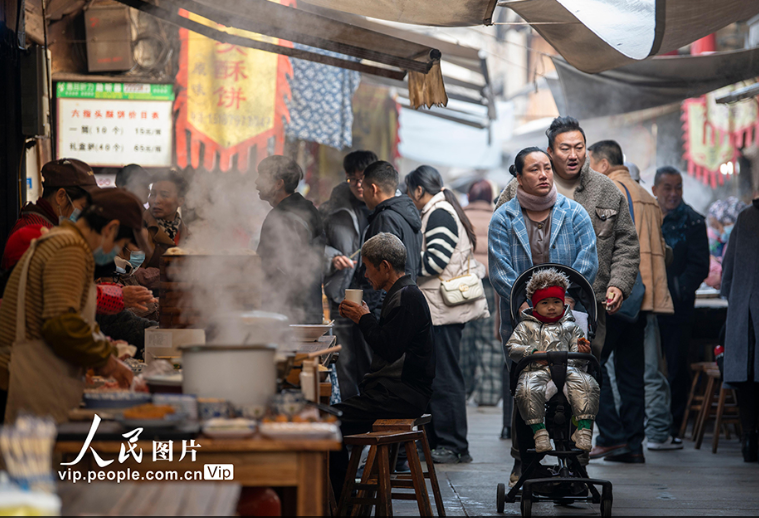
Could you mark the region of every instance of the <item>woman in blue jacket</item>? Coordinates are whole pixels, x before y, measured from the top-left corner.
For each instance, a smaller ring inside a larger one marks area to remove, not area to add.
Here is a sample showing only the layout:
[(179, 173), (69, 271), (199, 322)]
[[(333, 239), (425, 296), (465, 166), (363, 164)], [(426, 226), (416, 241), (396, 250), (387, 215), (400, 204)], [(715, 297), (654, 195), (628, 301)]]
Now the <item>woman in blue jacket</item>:
[[(590, 217), (580, 204), (559, 194), (554, 184), (551, 160), (546, 152), (536, 147), (522, 149), (517, 155), (510, 171), (517, 179), (519, 185), (516, 197), (496, 210), (489, 225), (488, 248), (490, 279), (496, 292), (501, 298), (500, 310), (501, 318), (501, 337), (503, 345), (509, 340), (511, 333), (509, 301), (513, 284), (521, 273), (535, 265), (549, 262), (570, 266), (582, 274), (592, 285), (598, 270), (598, 260), (595, 234)], [(533, 447), (531, 431), (517, 415), (512, 443), (519, 446), (519, 452), (512, 450), (512, 454), (518, 459), (529, 462), (524, 450)], [(516, 465), (510, 483), (519, 474)]]

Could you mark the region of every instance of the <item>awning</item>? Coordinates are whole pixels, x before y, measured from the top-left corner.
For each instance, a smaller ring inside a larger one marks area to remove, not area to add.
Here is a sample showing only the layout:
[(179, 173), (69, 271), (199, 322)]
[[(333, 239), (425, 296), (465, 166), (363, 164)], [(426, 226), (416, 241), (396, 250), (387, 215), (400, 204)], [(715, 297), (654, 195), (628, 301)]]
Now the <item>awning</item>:
[(559, 57), (552, 58), (558, 74), (558, 81), (547, 80), (560, 113), (583, 119), (631, 112), (682, 101), (687, 98), (699, 96), (725, 86), (759, 76), (759, 48), (745, 50), (715, 53), (709, 55), (673, 57), (664, 56), (629, 64), (619, 68), (592, 75), (581, 72)]
[[(490, 25), (497, 0), (336, 0), (309, 0), (308, 3), (316, 6), (373, 18), (405, 23), (434, 26), (463, 26)], [(299, 1), (299, 6), (303, 5), (304, 1)]]
[[(746, 20), (759, 13), (759, 0), (629, 0), (624, 2), (603, 0), (506, 0), (497, 5), (512, 9), (524, 19), (573, 66), (587, 73), (597, 73), (677, 49), (737, 21)], [(351, 2), (342, 0), (334, 3)]]
[[(394, 79), (403, 79), (409, 72), (409, 81), (415, 94), (413, 101), (415, 106), (445, 104), (447, 100), (439, 67), (440, 51), (423, 45), (345, 23), (312, 13), (265, 0), (163, 0), (159, 6), (140, 0), (118, 0), (119, 2), (215, 40), (242, 47), (251, 48)], [(344, 58), (316, 53), (305, 49), (237, 35), (204, 25), (179, 15), (180, 8), (224, 26), (243, 30), (341, 54)]]

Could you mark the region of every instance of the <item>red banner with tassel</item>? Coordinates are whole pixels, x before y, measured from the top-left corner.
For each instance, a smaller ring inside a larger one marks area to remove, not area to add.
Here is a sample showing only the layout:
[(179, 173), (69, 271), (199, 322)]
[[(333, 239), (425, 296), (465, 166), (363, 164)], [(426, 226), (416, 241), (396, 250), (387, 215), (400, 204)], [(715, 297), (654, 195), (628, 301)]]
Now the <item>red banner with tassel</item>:
[[(181, 46), (177, 79), (179, 90), (175, 103), (177, 118), (175, 125), (177, 164), (183, 168), (189, 165), (196, 169), (201, 166), (210, 171), (217, 168), (223, 172), (235, 169), (242, 174), (254, 168), (264, 157), (283, 153), (285, 123), (289, 121), (289, 114), (285, 99), (291, 97), (287, 76), (293, 76), (289, 57), (219, 42), (185, 29), (180, 29)], [(289, 42), (237, 29), (224, 27), (181, 9), (180, 15), (229, 33), (291, 47)], [(280, 0), (283, 5), (294, 5), (294, 0)]]

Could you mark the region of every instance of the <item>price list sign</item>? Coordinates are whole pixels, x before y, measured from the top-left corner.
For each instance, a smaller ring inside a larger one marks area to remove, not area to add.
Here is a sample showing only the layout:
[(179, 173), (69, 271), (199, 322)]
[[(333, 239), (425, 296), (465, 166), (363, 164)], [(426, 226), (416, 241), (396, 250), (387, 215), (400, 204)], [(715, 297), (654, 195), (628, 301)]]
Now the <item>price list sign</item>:
[(135, 163), (145, 167), (166, 167), (172, 165), (172, 143), (173, 133), (172, 110), (174, 97), (173, 86), (167, 84), (92, 83), (58, 82), (56, 86), (57, 110), (57, 158), (77, 158), (93, 166), (118, 167), (131, 163)]

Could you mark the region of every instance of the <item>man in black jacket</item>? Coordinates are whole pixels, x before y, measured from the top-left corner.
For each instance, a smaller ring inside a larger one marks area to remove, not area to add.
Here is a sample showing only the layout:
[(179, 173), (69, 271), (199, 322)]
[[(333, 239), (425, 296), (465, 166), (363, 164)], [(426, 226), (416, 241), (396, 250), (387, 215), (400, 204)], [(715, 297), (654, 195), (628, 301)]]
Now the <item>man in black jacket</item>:
[[(370, 311), (365, 301), (361, 305), (345, 300), (340, 304), (340, 314), (356, 323), (375, 356), (370, 369), (361, 382), (361, 394), (346, 400), (333, 408), (342, 411), (341, 426), (343, 436), (369, 432), (375, 419), (393, 419), (416, 418), (424, 413), (432, 393), (432, 384), (435, 374), (435, 358), (431, 331), (432, 323), (429, 308), (424, 296), (409, 275), (404, 272), (407, 262), (407, 250), (398, 237), (389, 233), (380, 233), (363, 244), (362, 253), (367, 278), (375, 290), (385, 290), (387, 294), (383, 301), (379, 321)], [(347, 449), (331, 455), (331, 480), (338, 499), (344, 481), (348, 463)]]
[[(383, 161), (378, 161), (366, 168), (363, 183), (364, 200), (368, 208), (372, 211), (369, 216), (369, 224), (364, 237), (365, 242), (382, 232), (391, 233), (399, 238), (407, 250), (405, 271), (415, 283), (421, 267), (422, 236), (420, 232), (421, 228), (421, 217), (411, 199), (406, 195), (395, 196), (399, 184), (398, 173), (390, 163)], [(355, 279), (356, 287), (364, 289), (364, 297), (371, 311), (377, 316), (385, 293), (381, 290), (372, 289), (365, 277), (366, 266), (362, 264), (357, 270)]]
[(261, 199), (268, 202), (273, 208), (267, 215), (263, 223), (257, 252), (261, 259), (264, 273), (263, 292), (273, 310), (288, 316), (292, 324), (321, 324), (323, 320), (321, 291), (323, 258), (325, 242), (320, 215), (312, 203), (295, 191), (304, 174), (296, 162), (284, 156), (275, 155), (266, 158), (259, 164), (256, 185)]
[(675, 310), (674, 315), (658, 315), (662, 346), (667, 360), (668, 377), (672, 395), (672, 437), (678, 437), (685, 410), (690, 384), (690, 378), (688, 357), (692, 328), (695, 315), (695, 293), (709, 272), (709, 249), (705, 218), (683, 201), (682, 175), (677, 169), (668, 166), (657, 169), (652, 190), (658, 201), (664, 216), (662, 230), (666, 244), (673, 250), (673, 261), (667, 268), (667, 279)]

